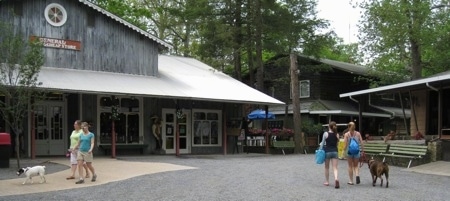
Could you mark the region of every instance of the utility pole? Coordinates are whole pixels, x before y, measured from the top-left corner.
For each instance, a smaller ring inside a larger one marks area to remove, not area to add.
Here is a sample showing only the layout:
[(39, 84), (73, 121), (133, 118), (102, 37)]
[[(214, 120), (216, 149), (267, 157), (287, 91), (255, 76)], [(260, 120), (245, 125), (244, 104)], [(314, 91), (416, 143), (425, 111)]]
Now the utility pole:
[(304, 138), (303, 134), (301, 130), (301, 117), (300, 112), (299, 85), (298, 77), (300, 74), (300, 70), (298, 69), (297, 60), (297, 56), (295, 53), (291, 53), (290, 56), (290, 71), (291, 85), (291, 89), (293, 109), (294, 139), (295, 143), (295, 147), (294, 152), (297, 153), (301, 153), (304, 149)]

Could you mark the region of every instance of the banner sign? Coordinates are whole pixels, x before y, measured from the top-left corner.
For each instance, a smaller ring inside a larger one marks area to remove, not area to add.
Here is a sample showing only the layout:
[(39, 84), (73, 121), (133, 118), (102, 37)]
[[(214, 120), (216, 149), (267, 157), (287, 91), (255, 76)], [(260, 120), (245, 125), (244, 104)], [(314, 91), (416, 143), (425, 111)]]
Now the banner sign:
[(68, 40), (62, 39), (49, 38), (45, 37), (31, 36), (30, 39), (31, 41), (38, 40), (43, 43), (44, 48), (45, 47), (54, 48), (71, 50), (75, 50), (80, 51), (81, 49), (81, 42), (79, 41)]

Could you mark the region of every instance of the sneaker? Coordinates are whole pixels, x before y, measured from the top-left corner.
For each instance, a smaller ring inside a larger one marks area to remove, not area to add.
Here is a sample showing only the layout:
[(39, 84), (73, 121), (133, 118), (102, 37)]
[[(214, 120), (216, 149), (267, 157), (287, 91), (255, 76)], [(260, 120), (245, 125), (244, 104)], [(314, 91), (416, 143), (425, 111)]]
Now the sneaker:
[(97, 176), (98, 175), (94, 174), (91, 180), (91, 182), (95, 182), (97, 177)]
[(83, 184), (85, 182), (83, 181), (85, 180), (81, 179), (75, 183), (78, 184)]
[(360, 177), (358, 176), (356, 176), (356, 184), (360, 184)]

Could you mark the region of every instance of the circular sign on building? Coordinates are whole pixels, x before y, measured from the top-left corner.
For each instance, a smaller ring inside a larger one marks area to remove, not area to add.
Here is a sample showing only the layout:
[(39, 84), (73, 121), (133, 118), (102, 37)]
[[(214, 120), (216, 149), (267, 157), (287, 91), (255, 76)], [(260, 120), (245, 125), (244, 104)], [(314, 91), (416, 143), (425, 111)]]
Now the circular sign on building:
[(48, 23), (49, 23), (54, 26), (59, 26), (57, 27), (64, 25), (67, 20), (67, 13), (64, 7), (59, 4), (55, 3), (50, 3), (52, 4), (47, 5), (44, 12), (45, 17)]

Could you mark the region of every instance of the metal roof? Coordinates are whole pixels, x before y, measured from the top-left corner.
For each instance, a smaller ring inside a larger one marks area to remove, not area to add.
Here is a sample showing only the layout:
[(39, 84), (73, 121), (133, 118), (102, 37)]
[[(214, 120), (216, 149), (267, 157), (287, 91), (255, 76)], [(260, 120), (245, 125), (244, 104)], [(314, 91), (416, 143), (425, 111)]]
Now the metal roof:
[(408, 90), (418, 88), (427, 88), (425, 87), (433, 88), (438, 86), (431, 86), (434, 84), (442, 82), (450, 82), (450, 71), (447, 71), (436, 76), (410, 81), (396, 84), (379, 87), (375, 88), (357, 91), (341, 94), (340, 95), (341, 99), (343, 97), (347, 97), (360, 95), (380, 92), (391, 91), (395, 91), (397, 92), (403, 90)]
[(103, 14), (120, 23), (126, 26), (143, 35), (147, 37), (161, 45), (170, 49), (172, 48), (172, 45), (162, 40), (151, 34), (132, 24), (104, 9), (98, 6), (97, 5), (86, 0), (80, 0), (78, 1), (94, 9)]
[[(401, 118), (405, 117), (403, 116), (403, 112), (402, 108), (392, 107), (380, 106), (376, 106), (376, 107), (381, 109), (385, 111), (389, 111), (393, 113), (392, 116)], [(411, 118), (411, 109), (406, 109), (405, 107), (405, 110), (404, 110), (406, 118)]]
[(318, 62), (329, 65), (333, 68), (334, 68), (347, 72), (354, 74), (363, 75), (367, 75), (368, 71), (368, 68), (364, 66), (345, 62), (327, 59), (321, 58), (316, 58), (316, 57), (299, 54), (298, 56), (301, 57), (310, 59), (315, 61)]
[[(269, 108), (269, 112), (271, 112), (276, 115), (280, 115), (285, 114), (285, 109), (286, 105), (277, 105)], [(300, 112), (303, 113), (309, 113), (309, 109), (310, 109), (312, 104), (316, 102), (315, 101), (311, 101), (307, 102), (303, 101), (300, 104)], [(292, 114), (293, 112), (293, 104), (289, 104), (288, 107), (288, 114)]]
[(183, 57), (164, 55), (159, 55), (159, 77), (106, 72), (46, 67), (41, 69), (38, 79), (42, 83), (41, 88), (74, 92), (102, 94), (113, 94), (136, 95), (154, 97), (174, 98), (223, 102), (248, 103), (252, 104), (275, 105), (283, 105), (286, 104), (257, 90), (252, 88), (241, 82), (195, 59)]
[[(350, 115), (359, 115), (358, 110), (346, 102), (339, 101), (321, 100), (317, 100), (313, 101), (305, 101), (300, 103), (300, 113), (319, 114), (325, 114), (325, 115), (329, 114)], [(277, 115), (285, 114), (285, 106), (274, 106), (269, 108), (269, 111)], [(388, 118), (392, 116), (383, 112), (379, 113), (363, 112), (363, 116), (384, 117)], [(289, 103), (288, 108), (288, 114), (293, 114), (293, 105)]]
[(320, 59), (318, 61), (332, 66), (343, 71), (345, 71), (354, 74), (363, 75), (367, 75), (368, 70), (367, 67), (362, 66), (344, 62), (326, 59)]

